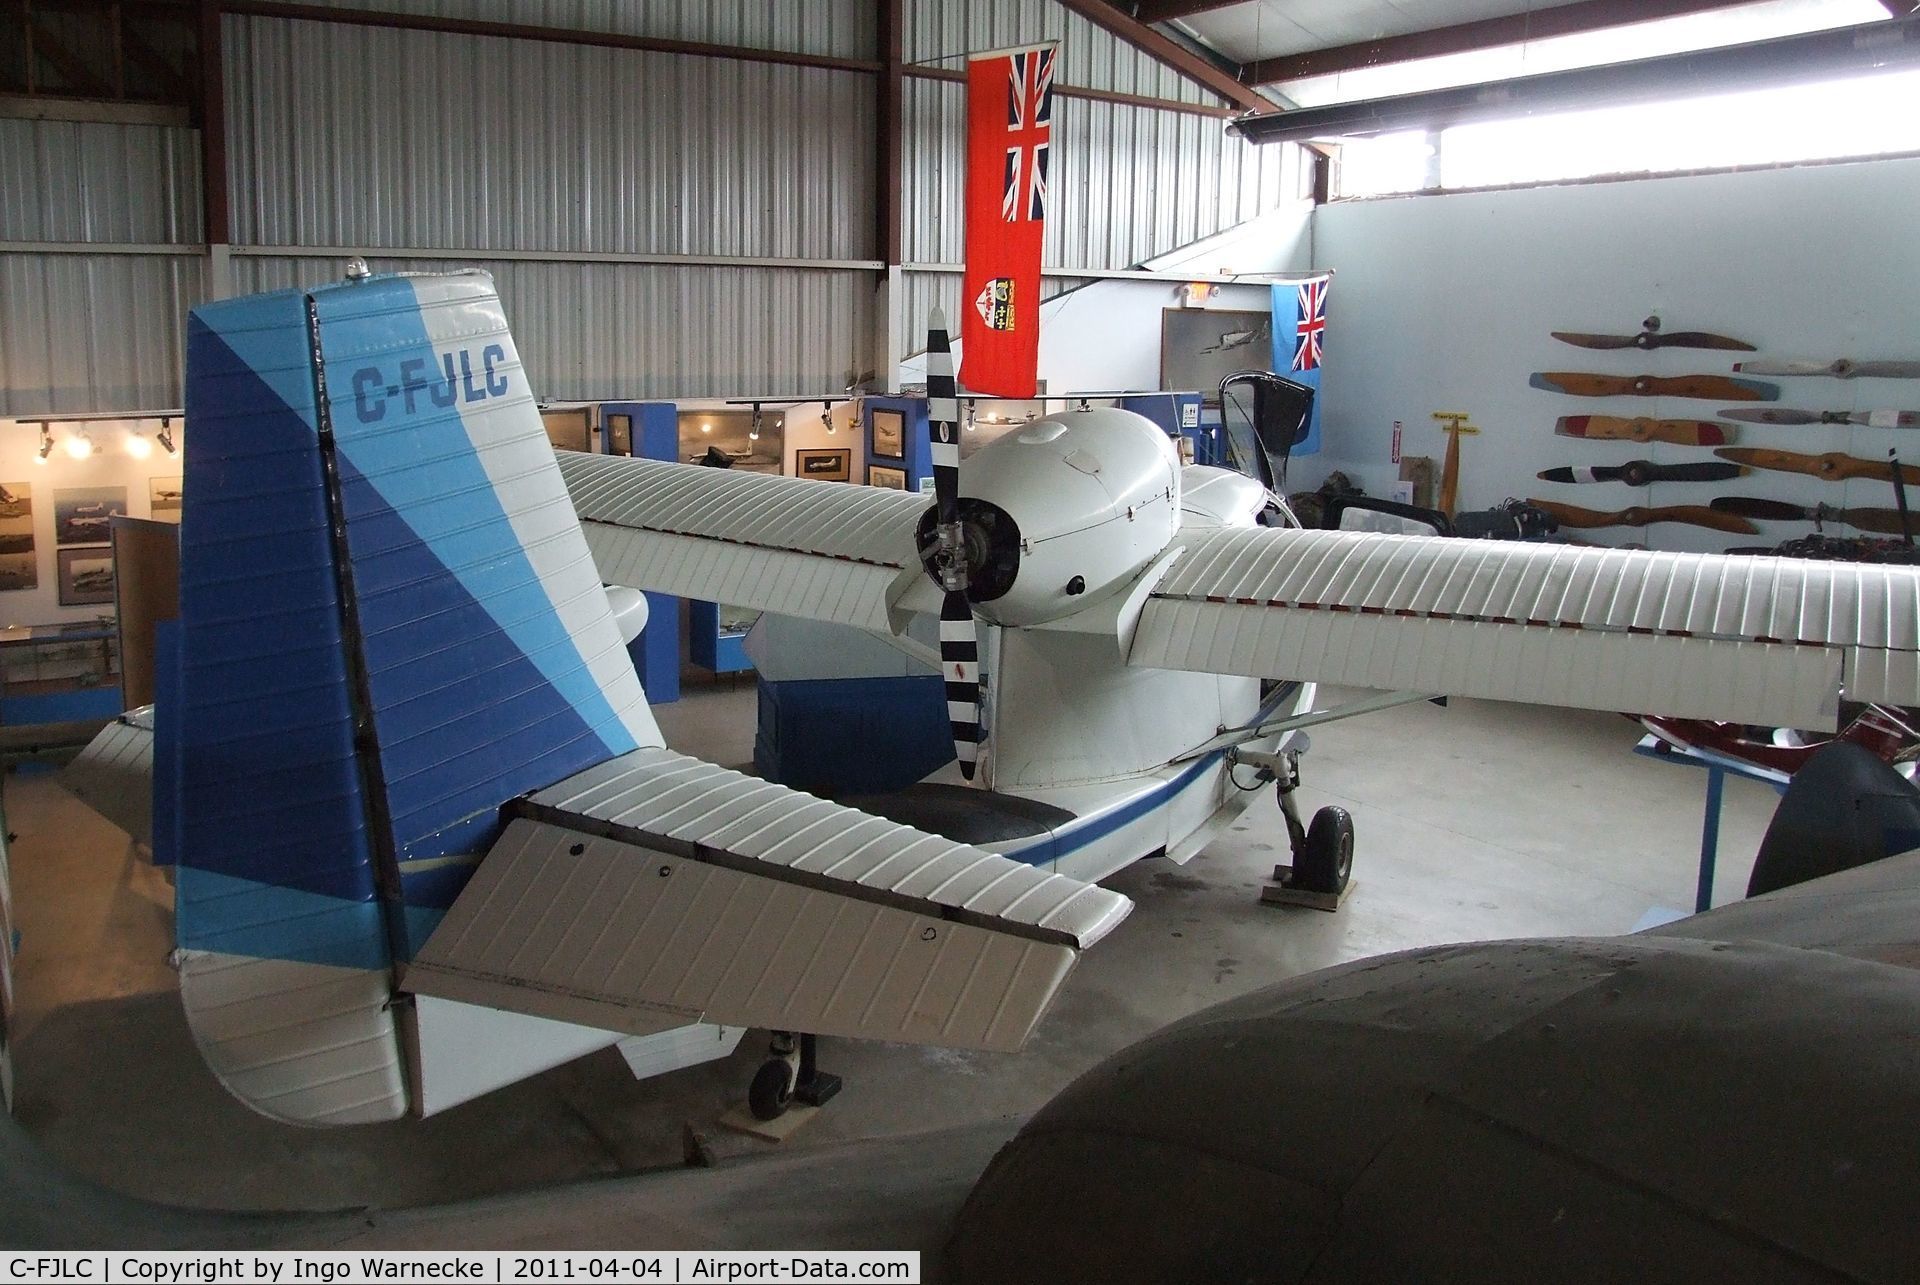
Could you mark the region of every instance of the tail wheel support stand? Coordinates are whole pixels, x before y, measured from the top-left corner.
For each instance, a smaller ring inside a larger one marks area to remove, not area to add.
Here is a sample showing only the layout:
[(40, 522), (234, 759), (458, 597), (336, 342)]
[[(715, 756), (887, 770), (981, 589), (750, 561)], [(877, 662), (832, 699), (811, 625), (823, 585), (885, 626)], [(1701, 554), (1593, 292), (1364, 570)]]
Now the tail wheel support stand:
[(1335, 911), (1355, 887), (1351, 874), (1355, 837), (1353, 818), (1343, 807), (1326, 806), (1315, 813), (1310, 824), (1303, 821), (1294, 795), (1300, 783), (1298, 756), (1305, 748), (1305, 737), (1299, 737), (1295, 746), (1273, 755), (1240, 751), (1236, 761), (1258, 768), (1261, 778), (1274, 780), (1278, 803), (1287, 829), (1293, 864), (1275, 866), (1273, 880), (1261, 891), (1262, 902)]
[(783, 1115), (794, 1102), (813, 1107), (822, 1106), (839, 1092), (842, 1086), (840, 1077), (819, 1070), (817, 1064), (817, 1035), (778, 1031), (772, 1033), (768, 1059), (757, 1071), (750, 1085), (748, 1103), (752, 1116), (759, 1121), (771, 1121)]

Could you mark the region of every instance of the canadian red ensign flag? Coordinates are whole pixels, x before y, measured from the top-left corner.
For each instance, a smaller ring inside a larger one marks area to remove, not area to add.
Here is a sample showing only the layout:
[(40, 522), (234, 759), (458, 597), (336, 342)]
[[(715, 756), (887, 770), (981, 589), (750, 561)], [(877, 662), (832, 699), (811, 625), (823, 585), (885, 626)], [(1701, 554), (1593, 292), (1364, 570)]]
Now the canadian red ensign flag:
[(1031, 397), (1036, 393), (1040, 299), (1040, 268), (1051, 151), (1052, 81), (1057, 45), (1045, 44), (971, 58), (968, 67), (968, 150), (960, 382), (973, 391), (1009, 397)]

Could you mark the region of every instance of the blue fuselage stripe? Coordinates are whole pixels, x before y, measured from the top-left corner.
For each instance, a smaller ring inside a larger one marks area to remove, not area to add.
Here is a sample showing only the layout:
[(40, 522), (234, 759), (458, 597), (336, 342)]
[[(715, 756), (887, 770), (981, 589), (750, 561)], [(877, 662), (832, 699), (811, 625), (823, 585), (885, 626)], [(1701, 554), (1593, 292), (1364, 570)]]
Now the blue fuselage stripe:
[[(1056, 861), (1098, 841), (1170, 802), (1225, 758), (1226, 750), (1222, 749), (1208, 754), (1167, 782), (1109, 811), (1073, 822), (1026, 846), (1002, 853), (1009, 859), (1036, 865)], [(1277, 688), (1260, 706), (1249, 726), (1265, 721), (1298, 690), (1299, 683), (1287, 682)]]

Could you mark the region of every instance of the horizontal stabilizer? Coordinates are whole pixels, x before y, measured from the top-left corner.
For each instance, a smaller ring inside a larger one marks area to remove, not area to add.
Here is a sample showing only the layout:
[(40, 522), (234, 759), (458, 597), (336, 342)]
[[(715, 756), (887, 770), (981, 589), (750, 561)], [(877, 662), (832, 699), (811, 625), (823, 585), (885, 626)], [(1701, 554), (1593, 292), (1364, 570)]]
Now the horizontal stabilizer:
[(1120, 895), (664, 750), (639, 750), (538, 793), (524, 806), (405, 975), (408, 990), (611, 1029), (650, 1033), (673, 1019), (960, 1047), (1018, 1049), (1077, 957), (1123, 918), (1131, 904)]
[(101, 730), (60, 774), (59, 783), (83, 802), (140, 843), (152, 847), (153, 708), (148, 706), (127, 712)]
[(612, 583), (888, 632), (888, 594), (903, 569), (915, 561), (914, 531), (927, 502), (913, 494), (645, 460), (561, 452), (559, 465), (602, 579)]
[(1903, 567), (1605, 550), (1516, 542), (1441, 540), (1366, 533), (1261, 529), (1197, 535), (1150, 594), (1128, 659), (1132, 665), (1344, 683), (1363, 686), (1808, 728), (1834, 726), (1840, 698), (1906, 705), (1920, 699), (1920, 570)]

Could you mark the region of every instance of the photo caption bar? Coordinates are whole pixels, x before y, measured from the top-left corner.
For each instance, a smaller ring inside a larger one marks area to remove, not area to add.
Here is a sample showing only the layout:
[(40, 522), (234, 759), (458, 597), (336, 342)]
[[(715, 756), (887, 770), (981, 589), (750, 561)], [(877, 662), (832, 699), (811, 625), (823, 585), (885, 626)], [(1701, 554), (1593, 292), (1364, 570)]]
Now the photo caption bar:
[(922, 1280), (919, 1251), (791, 1251), (664, 1252), (632, 1251), (516, 1253), (497, 1252), (115, 1251), (16, 1253), (0, 1256), (0, 1285), (125, 1282), (159, 1285), (222, 1285), (228, 1283), (359, 1285), (364, 1282), (637, 1282), (646, 1285), (734, 1285), (741, 1282), (862, 1281), (917, 1284)]

